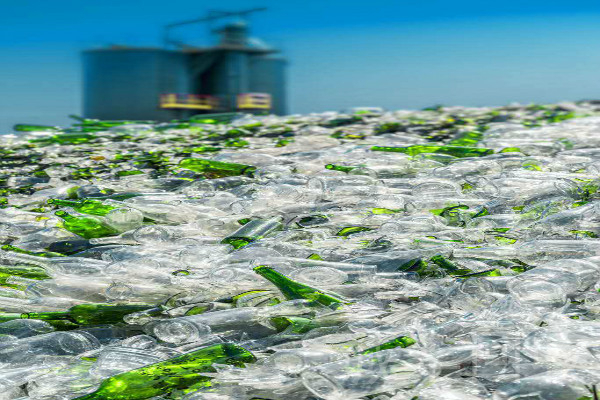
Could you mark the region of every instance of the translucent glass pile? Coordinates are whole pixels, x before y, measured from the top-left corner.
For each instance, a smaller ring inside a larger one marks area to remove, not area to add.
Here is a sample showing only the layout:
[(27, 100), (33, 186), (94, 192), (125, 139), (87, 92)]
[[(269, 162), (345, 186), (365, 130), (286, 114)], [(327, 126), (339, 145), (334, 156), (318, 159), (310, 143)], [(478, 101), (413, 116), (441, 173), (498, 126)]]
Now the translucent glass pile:
[(594, 400), (600, 391), (600, 102), (587, 102), (490, 108), (436, 107), (420, 111), (384, 111), (376, 108), (284, 117), (235, 114), (206, 115), (167, 123), (78, 119), (70, 128), (17, 124), (15, 134), (0, 135), (0, 400), (50, 399), (329, 400), (371, 399), (384, 400)]

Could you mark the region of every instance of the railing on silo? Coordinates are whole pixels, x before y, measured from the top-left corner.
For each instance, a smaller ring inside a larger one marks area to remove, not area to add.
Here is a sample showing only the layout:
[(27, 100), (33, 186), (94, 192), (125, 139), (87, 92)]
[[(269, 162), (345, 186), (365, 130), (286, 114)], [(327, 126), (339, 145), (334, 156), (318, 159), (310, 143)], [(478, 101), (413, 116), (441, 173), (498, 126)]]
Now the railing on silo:
[(218, 108), (219, 103), (217, 98), (209, 95), (187, 94), (178, 94), (170, 93), (160, 95), (160, 108), (165, 109), (187, 109), (210, 110), (214, 110)]
[(270, 110), (272, 106), (272, 100), (270, 94), (262, 93), (242, 93), (237, 96), (237, 108), (240, 110)]

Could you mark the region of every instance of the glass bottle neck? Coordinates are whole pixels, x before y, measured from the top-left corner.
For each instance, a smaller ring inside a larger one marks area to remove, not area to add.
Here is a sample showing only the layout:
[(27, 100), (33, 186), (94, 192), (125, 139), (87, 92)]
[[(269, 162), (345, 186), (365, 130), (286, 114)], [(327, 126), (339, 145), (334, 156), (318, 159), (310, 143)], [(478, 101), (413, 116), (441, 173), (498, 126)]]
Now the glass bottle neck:
[(270, 267), (266, 266), (259, 266), (254, 269), (255, 272), (278, 286), (285, 284), (290, 284), (297, 283)]
[(69, 312), (43, 312), (41, 313), (25, 313), (21, 314), (21, 318), (24, 319), (51, 320), (66, 320), (71, 318)]
[(60, 211), (55, 212), (55, 215), (61, 218), (66, 221), (76, 221), (78, 218), (62, 210)]

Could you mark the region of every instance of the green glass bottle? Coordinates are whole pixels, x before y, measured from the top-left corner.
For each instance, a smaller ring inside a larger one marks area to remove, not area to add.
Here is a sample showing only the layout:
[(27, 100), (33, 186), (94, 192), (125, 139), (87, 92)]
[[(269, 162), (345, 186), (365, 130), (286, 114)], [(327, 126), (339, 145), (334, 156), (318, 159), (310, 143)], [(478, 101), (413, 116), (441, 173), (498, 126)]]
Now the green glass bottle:
[(81, 304), (71, 307), (68, 311), (58, 312), (23, 313), (20, 318), (25, 319), (56, 320), (67, 320), (80, 325), (88, 325), (115, 324), (123, 321), (123, 317), (129, 314), (146, 310), (154, 307), (150, 305), (132, 304), (119, 305), (107, 304)]
[(89, 133), (81, 132), (76, 132), (72, 133), (64, 133), (53, 135), (53, 136), (35, 139), (30, 140), (30, 143), (36, 143), (44, 145), (49, 144), (59, 144), (63, 145), (68, 144), (79, 144), (88, 142), (91, 140), (96, 138), (96, 136)]
[(336, 236), (345, 237), (347, 237), (353, 234), (370, 231), (374, 229), (371, 228), (362, 226), (353, 226), (349, 227), (345, 227), (339, 230), (336, 234)]
[(357, 355), (362, 355), (374, 353), (380, 351), (399, 347), (404, 348), (408, 347), (416, 343), (416, 340), (410, 337), (406, 336), (399, 336), (395, 338), (373, 347), (368, 348), (357, 353)]
[(147, 121), (139, 120), (141, 121), (130, 120), (103, 120), (83, 118), (79, 116), (75, 115), (69, 115), (69, 117), (76, 120), (80, 122), (79, 124), (73, 124), (76, 126), (89, 127), (100, 128), (104, 128), (104, 129), (113, 127), (118, 126), (130, 124), (153, 124), (154, 121), (145, 120)]
[(266, 236), (268, 234), (282, 228), (281, 218), (277, 217), (267, 219), (256, 219), (246, 223), (235, 232), (222, 240), (221, 243), (231, 245), (236, 249), (242, 248), (248, 244)]
[(460, 268), (455, 264), (441, 255), (436, 255), (430, 258), (430, 260), (435, 264), (450, 273), (454, 273), (460, 270)]
[(321, 327), (313, 320), (309, 318), (291, 316), (287, 317), (274, 317), (270, 319), (271, 324), (276, 328), (278, 332), (297, 335), (306, 333), (313, 329)]
[(275, 285), (281, 292), (287, 300), (304, 299), (314, 301), (324, 306), (350, 304), (351, 302), (339, 295), (321, 290), (312, 287), (293, 280), (282, 274), (271, 267), (262, 265), (254, 268), (255, 272)]
[(13, 130), (19, 132), (24, 132), (45, 131), (59, 131), (60, 129), (59, 127), (51, 126), (40, 125), (28, 124), (18, 124), (14, 125)]
[(104, 204), (100, 201), (92, 199), (85, 199), (78, 201), (67, 200), (57, 199), (48, 199), (48, 204), (56, 205), (60, 206), (71, 207), (77, 211), (86, 214), (103, 216), (107, 214), (116, 208), (112, 206)]
[(423, 153), (438, 153), (450, 155), (456, 157), (481, 157), (493, 154), (495, 150), (487, 148), (468, 147), (456, 146), (432, 145), (414, 145), (406, 147), (376, 146), (371, 147), (371, 151), (397, 152), (406, 154), (413, 156)]
[(252, 176), (253, 172), (256, 171), (256, 167), (243, 164), (232, 163), (196, 158), (185, 158), (179, 162), (179, 167), (203, 174), (207, 178), (211, 179), (243, 175)]
[(324, 166), (327, 169), (337, 171), (348, 173), (353, 170), (359, 167), (345, 166), (333, 164), (328, 164)]
[(100, 386), (95, 392), (77, 398), (74, 400), (141, 400), (169, 394), (176, 390), (184, 393), (188, 390), (197, 389), (203, 386), (209, 386), (212, 378), (202, 374), (216, 372), (212, 364), (224, 364), (242, 367), (246, 364), (256, 361), (255, 356), (243, 347), (230, 343), (209, 346), (165, 361), (149, 365), (113, 376), (103, 381)]
[(12, 276), (19, 276), (30, 279), (42, 280), (51, 278), (42, 267), (32, 266), (16, 265), (14, 266), (0, 266), (0, 273)]
[(19, 313), (0, 313), (0, 323), (11, 321), (18, 319), (22, 318), (21, 317)]
[(80, 236), (87, 239), (118, 235), (118, 231), (106, 225), (98, 219), (93, 217), (76, 217), (62, 210), (60, 210), (55, 212), (55, 214), (64, 220), (63, 225), (65, 229)]
[(16, 246), (10, 245), (5, 245), (1, 246), (1, 250), (9, 251), (22, 254), (26, 254), (34, 256), (51, 258), (54, 257), (63, 257), (66, 255), (59, 253), (50, 251), (44, 252), (36, 252), (23, 249), (20, 248)]

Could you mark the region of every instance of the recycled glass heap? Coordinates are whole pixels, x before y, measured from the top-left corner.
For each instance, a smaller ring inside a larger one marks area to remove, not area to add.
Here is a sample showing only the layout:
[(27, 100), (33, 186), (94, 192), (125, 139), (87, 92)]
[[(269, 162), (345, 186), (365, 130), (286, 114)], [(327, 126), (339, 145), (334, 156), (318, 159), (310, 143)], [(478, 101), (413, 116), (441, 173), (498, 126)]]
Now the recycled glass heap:
[(430, 400), (435, 399), (497, 400), (528, 398), (543, 400), (594, 400), (599, 396), (600, 283), (600, 102), (587, 102), (478, 108), (434, 106), (420, 111), (386, 111), (375, 107), (308, 115), (262, 116), (231, 113), (157, 123), (150, 121), (101, 121), (76, 117), (72, 127), (18, 124), (0, 140), (0, 400), (99, 399), (273, 400), (346, 399)]

